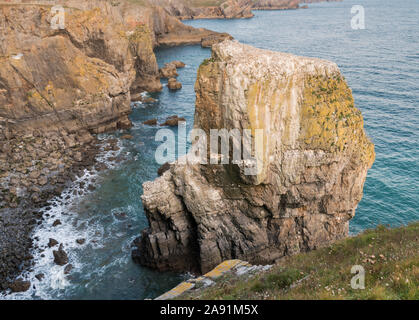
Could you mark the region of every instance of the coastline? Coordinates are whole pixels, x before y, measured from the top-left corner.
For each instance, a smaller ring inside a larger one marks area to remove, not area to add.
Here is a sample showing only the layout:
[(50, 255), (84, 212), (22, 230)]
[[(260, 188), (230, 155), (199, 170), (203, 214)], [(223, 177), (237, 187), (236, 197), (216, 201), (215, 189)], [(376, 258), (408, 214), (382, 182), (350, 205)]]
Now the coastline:
[[(0, 102), (6, 103), (5, 118), (0, 118), (0, 185), (2, 189), (0, 196), (0, 229), (2, 233), (0, 240), (1, 257), (0, 264), (0, 291), (11, 288), (15, 291), (27, 291), (30, 284), (19, 278), (19, 274), (33, 267), (33, 249), (38, 250), (31, 236), (35, 227), (43, 223), (41, 208), (49, 208), (51, 199), (61, 195), (64, 190), (73, 184), (86, 169), (91, 169), (100, 164), (96, 161), (101, 145), (95, 134), (129, 128), (131, 123), (127, 116), (131, 111), (130, 101), (144, 92), (158, 91), (162, 88), (153, 49), (161, 45), (200, 44), (206, 46), (230, 36), (203, 29), (197, 29), (185, 25), (159, 8), (147, 8), (123, 2), (117, 9), (106, 2), (84, 2), (76, 0), (68, 2), (70, 13), (65, 32), (55, 33), (48, 25), (48, 8), (42, 3), (9, 3), (0, 6), (4, 18), (18, 16), (21, 9), (34, 18), (38, 12), (43, 18), (36, 26), (44, 35), (40, 39), (36, 32), (28, 36), (46, 52), (27, 52), (14, 55), (15, 50), (21, 50), (12, 27), (4, 40), (13, 43), (0, 58), (0, 76), (6, 79), (6, 90), (0, 90)], [(67, 59), (68, 74), (55, 69), (59, 66), (46, 61), (33, 67), (39, 68), (38, 79), (32, 79), (28, 65), (38, 58), (45, 59)], [(171, 26), (171, 31), (160, 32), (161, 25), (154, 25), (154, 21), (149, 22), (151, 31), (141, 23), (142, 14)], [(95, 20), (107, 11), (114, 20), (115, 29), (107, 29)], [(16, 115), (11, 110), (13, 104), (23, 108), (25, 103), (30, 105), (33, 116), (20, 111)], [(4, 95), (15, 81), (23, 81), (24, 85), (20, 84), (23, 95), (11, 89), (12, 98)], [(107, 51), (105, 57), (95, 46), (95, 41), (103, 41)], [(78, 28), (79, 20), (95, 31), (86, 34)], [(63, 75), (72, 86), (61, 89), (60, 84)], [(65, 54), (50, 50), (57, 42)], [(31, 34), (31, 19), (22, 21)], [(135, 58), (140, 58), (143, 65), (136, 66)], [(105, 35), (95, 32), (101, 28), (105, 28)], [(118, 141), (114, 141), (109, 148), (114, 149)], [(79, 59), (77, 64), (72, 63), (71, 59)], [(120, 49), (114, 42), (124, 44)], [(6, 19), (6, 25), (15, 19)], [(119, 21), (126, 21), (127, 25), (121, 25)], [(79, 50), (85, 51), (85, 57)], [(16, 72), (17, 78), (11, 77)]]
[[(11, 267), (3, 270), (0, 288), (4, 290), (16, 281), (23, 272), (29, 270), (33, 264), (31, 252), (40, 248), (33, 247), (33, 238), (27, 236), (32, 233), (34, 227), (42, 223), (43, 219), (39, 209), (49, 206), (51, 199), (61, 195), (64, 189), (69, 187), (85, 169), (92, 169), (97, 163), (95, 159), (99, 152), (98, 139), (87, 132), (81, 134), (79, 144), (77, 136), (71, 136), (70, 142), (65, 137), (66, 133), (62, 131), (55, 134), (58, 141), (62, 135), (62, 141), (56, 142), (61, 145), (70, 144), (65, 148), (65, 152), (70, 152), (70, 158), (68, 164), (63, 168), (53, 160), (53, 168), (58, 169), (57, 173), (48, 171), (38, 174), (37, 171), (33, 174), (35, 178), (30, 183), (38, 184), (35, 194), (31, 194), (30, 200), (26, 199), (19, 203), (19, 198), (24, 198), (26, 194), (21, 194), (19, 183), (16, 188), (10, 190), (10, 194), (2, 197), (9, 208), (4, 211), (3, 225), (7, 225), (9, 221), (18, 221), (18, 231), (9, 227), (5, 233), (12, 231), (16, 234), (24, 234), (22, 243), (15, 241), (13, 237), (8, 237), (14, 244), (18, 244), (18, 249), (9, 250), (12, 254), (3, 255), (6, 261), (16, 261)], [(226, 38), (232, 38), (227, 34), (222, 34), (203, 29), (197, 30), (188, 26), (182, 26), (179, 33), (178, 29), (155, 38), (153, 47), (173, 46), (199, 44), (203, 47), (207, 47)], [(254, 15), (239, 17), (234, 16), (228, 17), (208, 17), (204, 15), (193, 19), (223, 19), (250, 18)], [(115, 129), (112, 124), (107, 128), (98, 129), (99, 132)], [(124, 121), (123, 127), (129, 127), (128, 121)], [(3, 167), (3, 174), (8, 174), (8, 169)], [(24, 139), (31, 139), (31, 135), (24, 135)], [(8, 244), (4, 241), (3, 247), (7, 248)], [(14, 139), (19, 140), (19, 133)], [(284, 10), (297, 8), (280, 8)], [(277, 10), (276, 7), (268, 10)], [(34, 5), (30, 4), (18, 4), (21, 5)], [(48, 133), (46, 140), (50, 138)], [(157, 86), (152, 84), (153, 89)], [(42, 181), (38, 181), (40, 176)], [(262, 10), (258, 8), (254, 10)], [(27, 173), (30, 175), (32, 171)]]
[[(44, 229), (44, 235), (48, 234), (50, 231), (51, 233), (55, 230), (56, 231), (60, 229), (53, 229), (55, 228), (59, 228), (64, 227), (65, 224), (67, 224), (67, 220), (60, 219), (65, 223), (62, 223), (64, 224), (58, 227), (52, 227), (52, 224), (56, 221), (55, 217), (49, 216), (51, 217), (45, 217), (45, 214), (43, 218), (38, 219), (34, 225), (31, 225), (31, 228), (35, 230), (39, 230), (43, 225)], [(85, 176), (81, 177), (77, 176), (76, 178), (75, 176), (75, 181), (73, 180), (68, 180), (66, 185), (69, 186), (74, 185), (78, 185), (77, 190), (80, 191), (78, 183), (81, 182), (80, 179), (84, 181), (85, 178), (90, 181), (89, 179), (95, 179), (95, 177), (91, 176)], [(359, 221), (355, 222), (356, 227), (351, 230), (353, 230), (351, 234), (351, 235), (358, 234), (359, 230), (363, 230), (364, 226), (362, 223), (364, 221), (368, 227), (368, 220), (358, 220)], [(59, 196), (58, 194), (58, 198), (62, 198), (64, 196), (66, 197), (70, 195), (69, 193), (66, 193), (66, 188)], [(49, 206), (53, 209), (48, 212), (48, 214), (51, 214), (51, 212), (57, 212), (57, 211), (50, 201), (47, 206)], [(44, 240), (43, 242), (39, 242), (39, 241), (35, 239), (34, 242), (34, 246), (39, 245), (45, 246)], [(394, 211), (393, 222), (395, 218), (397, 221), (401, 221), (401, 219), (399, 219), (395, 216), (399, 213), (398, 212), (393, 210)], [(355, 88), (355, 92), (361, 92), (366, 93), (360, 89), (358, 85)], [(88, 238), (83, 236), (77, 235), (77, 239), (76, 238), (72, 239), (70, 236), (71, 241), (76, 242), (74, 241), (81, 237), (86, 238)], [(362, 208), (364, 211), (364, 216), (359, 218), (364, 219), (366, 215), (365, 212), (367, 210), (363, 205)], [(371, 201), (371, 197), (369, 197), (368, 200), (370, 202), (368, 202), (370, 206), (376, 203)], [(371, 210), (371, 209), (372, 208), (367, 206), (368, 210), (370, 210), (371, 214), (373, 214), (376, 212)], [(365, 105), (363, 105), (364, 108), (362, 109), (363, 113), (364, 113), (366, 109), (368, 114), (368, 106), (365, 110)], [(19, 224), (20, 223), (17, 216), (15, 214), (14, 218), (16, 218), (16, 222)], [(83, 246), (78, 245), (74, 247), (76, 248), (77, 251), (77, 248), (83, 249)], [(86, 189), (89, 184), (89, 182), (85, 182), (86, 184), (85, 183), (84, 189)], [(371, 122), (368, 122), (369, 121), (371, 121), (371, 116), (368, 121), (367, 121), (367, 125), (371, 125)], [(208, 27), (207, 28), (211, 29), (211, 24), (208, 24), (204, 26)], [(9, 299), (6, 297), (1, 295), (1, 291), (0, 294), (0, 299), (4, 298)], [(47, 251), (48, 254), (52, 256), (52, 250), (51, 248), (51, 251)], [(71, 254), (71, 249), (70, 250), (66, 250), (68, 253), (70, 257)], [(348, 74), (347, 70), (346, 72), (345, 72), (349, 80), (350, 73)], [(384, 187), (380, 184), (377, 184), (378, 189), (381, 186), (382, 189)], [(333, 58), (325, 57), (330, 60), (335, 61)], [(391, 223), (392, 223), (390, 218), (390, 222), (388, 219), (385, 223)], [(71, 277), (73, 276), (70, 272), (70, 275), (66, 275), (66, 277)], [(312, 56), (315, 56), (315, 53), (309, 52)], [(77, 266), (76, 265), (72, 266), (77, 270)], [(377, 216), (376, 219), (380, 219), (381, 216)], [(375, 184), (377, 181), (373, 179), (375, 177), (372, 177)], [(49, 250), (49, 249), (42, 248), (41, 250)], [(35, 233), (32, 237), (32, 238), (37, 236)], [(95, 181), (100, 185), (99, 180)], [(42, 221), (43, 221), (41, 225), (37, 224)], [(63, 281), (63, 278), (60, 278), (59, 281)], [(105, 141), (99, 139), (101, 143)], [(53, 249), (58, 249), (58, 244), (57, 246)], [(112, 210), (111, 215), (115, 214)], [(361, 101), (361, 103), (365, 103), (365, 101)], [(373, 175), (376, 175), (375, 171), (374, 173), (373, 171)], [(28, 215), (30, 218), (32, 213)], [(32, 283), (32, 284), (36, 284), (36, 281)], [(159, 48), (156, 45), (155, 49)], [(196, 42), (197, 45), (200, 42)], [(414, 57), (416, 56), (412, 56), (412, 60)], [(185, 60), (186, 63), (189, 60)], [(91, 173), (94, 171), (88, 171)], [(52, 197), (57, 197), (53, 195), (52, 195)], [(8, 219), (7, 217), (8, 221), (10, 221), (9, 217)], [(71, 262), (71, 256), (70, 258), (70, 264)], [(61, 273), (64, 270), (60, 270)], [(183, 114), (179, 113), (181, 114), (179, 115), (185, 115)], [(63, 210), (67, 208), (64, 208), (63, 206)], [(23, 217), (21, 217), (25, 219), (27, 218)], [(338, 62), (339, 66), (341, 65)], [(352, 60), (348, 60), (346, 61), (350, 61)], [(358, 212), (357, 210), (357, 214), (358, 216)], [(33, 276), (33, 272), (32, 270), (32, 274)], [(367, 179), (371, 179), (371, 176), (370, 178)], [(309, 56), (308, 53), (307, 56)], [(347, 57), (344, 58), (347, 59)], [(163, 85), (166, 86), (166, 84)], [(138, 126), (138, 124), (135, 125)], [(98, 155), (98, 153), (95, 154)], [(33, 257), (36, 258), (36, 257), (37, 256)], [(33, 258), (32, 261), (34, 261)], [(118, 133), (117, 136), (119, 135)], [(27, 267), (30, 268), (32, 267)], [(55, 274), (54, 277), (56, 276)]]

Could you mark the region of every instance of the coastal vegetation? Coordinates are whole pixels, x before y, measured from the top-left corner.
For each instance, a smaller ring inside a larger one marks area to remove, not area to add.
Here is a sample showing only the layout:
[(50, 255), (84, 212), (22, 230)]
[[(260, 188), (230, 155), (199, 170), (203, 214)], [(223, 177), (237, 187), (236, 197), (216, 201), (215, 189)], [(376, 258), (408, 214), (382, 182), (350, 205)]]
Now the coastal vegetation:
[[(367, 230), (360, 234), (337, 242), (330, 246), (286, 258), (269, 270), (250, 278), (233, 277), (229, 274), (223, 277), (212, 287), (205, 290), (199, 290), (180, 297), (180, 299), (224, 299), (228, 300), (249, 299), (356, 299), (360, 300), (369, 299), (406, 299), (419, 300), (419, 223), (413, 223), (409, 225), (392, 229), (385, 226), (379, 226), (375, 229)], [(351, 280), (354, 276), (350, 269), (355, 265), (361, 265), (365, 270), (365, 289), (352, 289)]]

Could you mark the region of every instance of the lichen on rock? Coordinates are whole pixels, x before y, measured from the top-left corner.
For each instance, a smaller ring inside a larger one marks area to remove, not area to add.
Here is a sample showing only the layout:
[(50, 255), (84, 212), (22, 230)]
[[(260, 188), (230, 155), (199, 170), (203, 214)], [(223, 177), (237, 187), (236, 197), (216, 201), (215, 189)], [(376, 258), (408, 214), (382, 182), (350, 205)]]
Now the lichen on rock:
[(213, 46), (212, 57), (201, 64), (195, 87), (196, 94), (195, 127), (209, 134), (211, 129), (250, 129), (253, 135), (256, 129), (263, 129), (262, 147), (258, 158), (260, 169), (256, 175), (246, 175), (238, 163), (218, 164), (195, 164), (176, 161), (160, 178), (144, 184), (143, 203), (150, 225), (135, 242), (137, 247), (133, 252), (134, 259), (144, 265), (161, 270), (196, 271), (204, 273), (223, 261), (230, 259), (242, 259), (254, 264), (270, 264), (285, 256), (317, 248), (347, 235), (349, 223), (362, 196), (362, 191), (367, 172), (374, 160), (374, 147), (365, 134), (361, 112), (354, 107), (352, 94), (336, 64), (329, 61), (258, 49), (231, 40)]

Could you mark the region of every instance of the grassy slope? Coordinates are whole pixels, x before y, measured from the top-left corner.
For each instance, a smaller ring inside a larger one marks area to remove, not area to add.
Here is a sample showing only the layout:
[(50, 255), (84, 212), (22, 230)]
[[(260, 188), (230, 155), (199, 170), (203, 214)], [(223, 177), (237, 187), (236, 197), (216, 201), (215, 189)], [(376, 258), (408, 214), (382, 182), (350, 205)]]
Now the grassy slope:
[[(220, 279), (215, 286), (200, 292), (199, 291), (182, 298), (191, 299), (419, 299), (419, 223), (415, 223), (405, 227), (390, 230), (381, 226), (376, 229), (366, 231), (358, 236), (345, 239), (325, 248), (287, 258), (267, 272), (248, 279), (225, 277)], [(365, 269), (365, 290), (352, 290), (350, 283), (353, 276), (351, 269), (353, 265), (362, 265)]]

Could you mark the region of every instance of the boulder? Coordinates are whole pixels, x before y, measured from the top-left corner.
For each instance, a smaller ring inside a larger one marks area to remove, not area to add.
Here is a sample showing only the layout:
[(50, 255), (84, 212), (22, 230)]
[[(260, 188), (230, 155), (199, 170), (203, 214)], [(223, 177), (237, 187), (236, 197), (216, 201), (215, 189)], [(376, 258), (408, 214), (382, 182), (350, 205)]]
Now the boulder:
[(156, 125), (157, 125), (157, 120), (155, 117), (154, 119), (150, 119), (143, 122), (143, 124), (151, 126)]
[(160, 69), (159, 68), (160, 77), (163, 78), (173, 78), (178, 76), (176, 65), (173, 63), (166, 63), (164, 67)]
[(182, 84), (174, 78), (170, 78), (168, 81), (168, 88), (171, 90), (180, 90), (182, 88)]
[(68, 257), (66, 252), (64, 251), (63, 246), (64, 245), (60, 244), (59, 249), (53, 251), (54, 261), (57, 265), (63, 266), (67, 264), (68, 262)]
[[(286, 256), (314, 249), (347, 236), (350, 221), (361, 198), (366, 175), (375, 158), (374, 147), (364, 132), (362, 113), (355, 107), (351, 91), (336, 64), (328, 61), (259, 49), (232, 41), (226, 41), (212, 46), (212, 57), (200, 65), (195, 88), (196, 93), (195, 128), (205, 131), (209, 142), (211, 130), (225, 129), (231, 134), (232, 146), (242, 147), (249, 156), (232, 160), (229, 152), (222, 157), (217, 150), (208, 149), (200, 164), (182, 158), (170, 165), (170, 169), (153, 181), (144, 183), (142, 200), (150, 226), (134, 242), (133, 259), (143, 265), (160, 270), (193, 271), (205, 273), (224, 260), (241, 259), (254, 264), (270, 264)], [(243, 138), (250, 137), (252, 144), (242, 143)]]
[(10, 290), (13, 292), (23, 292), (27, 291), (30, 287), (31, 286), (31, 282), (29, 281), (25, 281), (21, 279), (17, 279), (9, 285)]
[(175, 68), (184, 68), (186, 66), (185, 63), (181, 62), (183, 61), (176, 60), (171, 62), (177, 67)]
[(50, 238), (48, 243), (48, 247), (50, 248), (53, 247), (58, 244), (58, 241), (52, 238)]
[(173, 116), (168, 117), (164, 123), (160, 124), (160, 126), (172, 126), (170, 127), (178, 126), (179, 121), (184, 122), (186, 121), (186, 119), (182, 117), (177, 117), (179, 116), (175, 115)]

